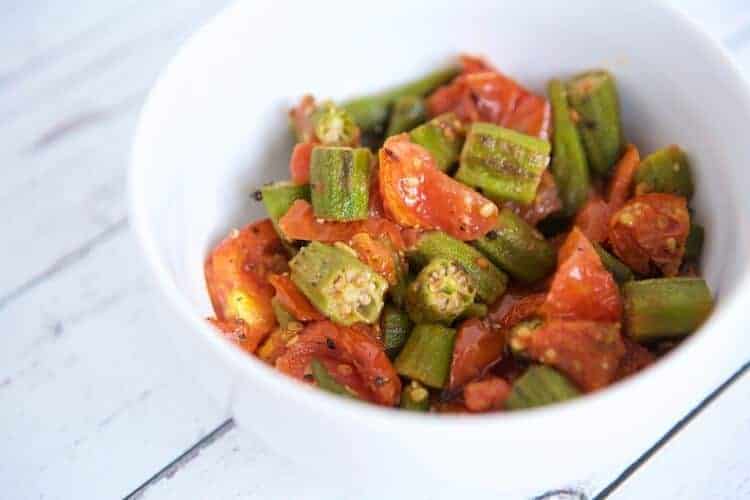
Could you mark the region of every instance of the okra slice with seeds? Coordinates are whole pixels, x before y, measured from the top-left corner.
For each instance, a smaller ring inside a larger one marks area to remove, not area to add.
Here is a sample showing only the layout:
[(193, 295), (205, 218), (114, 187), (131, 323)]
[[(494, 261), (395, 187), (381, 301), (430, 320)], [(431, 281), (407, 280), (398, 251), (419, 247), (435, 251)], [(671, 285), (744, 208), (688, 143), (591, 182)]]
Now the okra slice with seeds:
[(311, 158), (310, 177), (311, 200), (315, 216), (326, 220), (343, 221), (361, 220), (367, 218), (369, 214), (369, 195), (372, 154), (367, 148), (332, 147), (319, 147), (313, 149)]
[(440, 115), (410, 132), (411, 141), (427, 149), (434, 159), (437, 167), (440, 171), (447, 172), (458, 161), (464, 141), (465, 131), (462, 123), (453, 112)]
[(496, 201), (515, 201), (526, 205), (533, 201), (544, 170), (549, 163), (551, 146), (549, 142), (489, 123), (478, 122), (471, 125), (462, 150), (459, 168), (454, 177), (461, 182), (479, 190), (488, 197)]
[(694, 188), (690, 167), (685, 153), (676, 144), (652, 153), (643, 160), (636, 171), (634, 178), (635, 194), (639, 195), (652, 192), (667, 193), (682, 196), (689, 200), (693, 196)]
[(601, 261), (604, 266), (613, 276), (616, 282), (620, 285), (628, 281), (634, 280), (635, 278), (633, 271), (616, 257), (607, 251), (598, 243), (594, 243), (595, 250), (599, 256)]
[(538, 318), (533, 318), (519, 322), (506, 332), (506, 337), (507, 345), (510, 351), (514, 356), (525, 359), (528, 357), (526, 351), (528, 343), (532, 336), (535, 330), (539, 329), (542, 325), (542, 320)]
[(419, 267), (426, 265), (434, 258), (444, 258), (455, 261), (462, 266), (471, 278), (476, 289), (478, 298), (484, 303), (491, 304), (504, 293), (508, 282), (508, 276), (500, 270), (481, 253), (470, 245), (439, 231), (434, 231), (423, 234), (414, 247), (409, 253), (410, 260)]
[(343, 385), (336, 381), (330, 374), (324, 365), (318, 359), (312, 359), (310, 367), (313, 377), (319, 388), (332, 393), (354, 399), (358, 399), (355, 393), (349, 390)]
[(305, 247), (290, 261), (291, 279), (318, 310), (335, 322), (345, 326), (358, 322), (371, 324), (377, 321), (384, 304), (384, 295), (388, 285), (386, 280), (346, 250), (318, 242), (312, 242)]
[(577, 75), (568, 82), (567, 88), (569, 103), (574, 112), (574, 117), (582, 138), (589, 166), (596, 173), (603, 176), (609, 175), (611, 169), (619, 158), (625, 146), (620, 118), (619, 101), (615, 80), (609, 72), (602, 70), (594, 70)]
[(394, 359), (401, 350), (406, 341), (411, 329), (411, 322), (406, 312), (391, 304), (386, 304), (381, 314), (380, 323), (383, 339), (384, 348), (390, 359)]
[(346, 110), (338, 107), (330, 101), (321, 104), (312, 114), (311, 119), (315, 134), (321, 144), (328, 146), (353, 146), (358, 143), (360, 134), (359, 129), (354, 120)]
[(483, 237), (473, 242), (473, 245), (491, 260), (495, 264), (516, 279), (526, 284), (530, 284), (540, 280), (552, 272), (556, 264), (556, 253), (554, 249), (537, 230), (508, 208), (504, 208), (500, 211), (495, 229)]
[(541, 365), (533, 365), (519, 378), (513, 384), (510, 395), (506, 401), (506, 410), (519, 410), (547, 405), (571, 399), (580, 395), (580, 391), (563, 375), (549, 367)]
[(442, 388), (447, 381), (450, 369), (456, 332), (454, 329), (437, 324), (422, 324), (415, 327), (412, 331), (403, 349), (394, 362), (394, 366), (400, 375), (416, 380), (427, 386), (435, 388)]
[(425, 122), (427, 118), (427, 113), (424, 100), (422, 97), (410, 95), (398, 98), (394, 103), (385, 137), (387, 137), (408, 131)]
[(713, 298), (705, 280), (701, 278), (679, 277), (677, 278), (662, 278), (628, 282), (623, 287), (624, 311), (623, 316), (626, 329), (631, 338), (638, 342), (647, 342), (659, 339), (672, 339), (682, 337), (693, 332), (707, 319), (713, 308)]
[(421, 271), (409, 287), (406, 303), (407, 311), (411, 320), (416, 323), (444, 323), (449, 324), (465, 311), (468, 306), (474, 302), (476, 290), (472, 279), (459, 263), (445, 258), (438, 257), (431, 260)]
[(429, 390), (417, 381), (411, 381), (409, 384), (405, 385), (402, 391), (400, 403), (400, 408), (407, 410), (425, 412), (429, 410), (430, 405)]
[(260, 195), (256, 194), (256, 198), (261, 198), (265, 208), (278, 234), (283, 238), (284, 237), (278, 226), (278, 221), (289, 209), (296, 200), (300, 199), (310, 201), (310, 189), (309, 185), (298, 185), (288, 181), (280, 181), (263, 186), (259, 191)]

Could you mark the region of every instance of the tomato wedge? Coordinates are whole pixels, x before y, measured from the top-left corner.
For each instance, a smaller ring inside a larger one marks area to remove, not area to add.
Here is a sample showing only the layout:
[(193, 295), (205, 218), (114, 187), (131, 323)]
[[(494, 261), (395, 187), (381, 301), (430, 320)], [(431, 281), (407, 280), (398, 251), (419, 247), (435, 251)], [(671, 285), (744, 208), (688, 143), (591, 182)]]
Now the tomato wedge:
[(609, 240), (615, 254), (626, 264), (638, 273), (645, 275), (651, 274), (652, 264), (666, 276), (677, 276), (685, 251), (685, 247), (690, 225), (690, 218), (685, 198), (670, 194), (650, 193), (634, 197), (612, 216), (609, 227)]
[(463, 392), (465, 405), (470, 412), (484, 412), (494, 410), (502, 410), (511, 391), (510, 385), (504, 380), (498, 377), (490, 377), (483, 380), (472, 382), (466, 385)]
[(358, 233), (351, 238), (349, 245), (354, 249), (357, 254), (359, 259), (387, 280), (390, 285), (395, 285), (399, 280), (401, 268), (401, 259), (388, 238), (381, 239), (373, 237), (366, 233)]
[(619, 290), (612, 276), (604, 267), (592, 244), (578, 228), (574, 227), (558, 253), (558, 268), (554, 276), (545, 302), (540, 309), (540, 313), (549, 318), (611, 322), (620, 322), (622, 307)]
[(284, 274), (273, 274), (268, 277), (269, 283), (275, 288), (275, 298), (278, 300), (282, 307), (298, 320), (303, 322), (308, 321), (324, 320), (325, 316), (318, 311), (302, 293), (288, 275)]
[(637, 169), (640, 164), (640, 157), (638, 149), (632, 144), (628, 144), (623, 155), (620, 159), (615, 167), (615, 172), (610, 182), (608, 200), (611, 211), (614, 212), (620, 209), (630, 197), (634, 176)]
[(584, 391), (589, 392), (606, 386), (615, 380), (621, 359), (625, 353), (625, 346), (621, 337), (618, 323), (604, 323), (589, 321), (548, 320), (528, 338), (527, 351), (532, 358), (555, 367), (567, 375)]
[(312, 121), (312, 115), (317, 107), (314, 97), (308, 94), (303, 96), (298, 104), (289, 111), (289, 118), (297, 135), (298, 142), (310, 142), (315, 138), (314, 127)]
[(578, 227), (586, 236), (591, 241), (598, 242), (602, 242), (606, 240), (608, 235), (610, 217), (612, 212), (609, 205), (599, 195), (594, 193), (590, 197), (574, 218), (574, 225)]
[(629, 376), (638, 372), (650, 365), (656, 360), (655, 356), (647, 349), (636, 342), (624, 336), (625, 353), (619, 364), (616, 378), (619, 380)]
[(296, 340), (276, 362), (276, 367), (282, 371), (297, 378), (304, 378), (309, 369), (309, 364), (313, 358), (325, 357), (352, 365), (370, 392), (374, 402), (389, 406), (395, 405), (398, 401), (401, 389), (401, 383), (398, 375), (379, 342), (375, 340), (367, 327), (360, 325), (349, 327), (339, 326), (329, 321), (321, 321), (308, 324), (298, 336)]
[(478, 377), (491, 365), (501, 359), (505, 344), (504, 336), (500, 332), (492, 331), (485, 323), (478, 319), (472, 318), (465, 321), (459, 326), (454, 347), (448, 387), (453, 390), (459, 388), (468, 382)]
[(520, 322), (530, 318), (537, 314), (540, 308), (545, 302), (547, 297), (547, 293), (536, 293), (524, 295), (515, 295), (512, 293), (506, 293), (502, 298), (491, 307), (487, 317), (487, 320), (494, 330), (506, 330), (511, 328)]
[(312, 151), (316, 144), (308, 142), (295, 144), (290, 161), (290, 170), (292, 182), (299, 185), (309, 183), (310, 173), (310, 164)]
[(246, 322), (240, 319), (231, 319), (221, 320), (214, 318), (209, 318), (208, 321), (218, 329), (224, 337), (231, 341), (247, 352), (252, 354), (257, 350), (258, 346), (265, 336), (265, 333), (260, 329), (251, 329)]
[(557, 187), (553, 175), (546, 169), (542, 174), (540, 182), (534, 199), (530, 205), (522, 205), (516, 202), (510, 201), (504, 202), (502, 206), (510, 209), (531, 225), (535, 225), (540, 221), (544, 219), (551, 214), (558, 211), (562, 208), (562, 203), (559, 197)]
[(493, 228), (497, 220), (498, 210), (496, 205), (472, 189), (456, 181), (436, 168), (432, 157), (429, 152), (420, 146), (409, 142), (408, 135), (402, 134), (388, 139), (379, 153), (379, 180), (381, 193), (386, 213), (395, 221), (403, 226), (425, 229), (439, 229), (460, 240), (472, 240), (481, 237)]

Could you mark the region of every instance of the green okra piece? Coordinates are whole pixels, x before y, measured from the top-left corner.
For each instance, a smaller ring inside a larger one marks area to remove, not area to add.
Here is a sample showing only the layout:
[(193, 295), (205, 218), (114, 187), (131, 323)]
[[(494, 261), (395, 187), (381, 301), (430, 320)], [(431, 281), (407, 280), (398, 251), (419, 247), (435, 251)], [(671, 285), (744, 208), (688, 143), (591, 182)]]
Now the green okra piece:
[(542, 406), (560, 402), (574, 398), (580, 395), (580, 391), (563, 375), (549, 367), (541, 365), (533, 365), (527, 369), (525, 373), (514, 382), (509, 396), (506, 402), (506, 410), (518, 410)]
[(383, 337), (383, 343), (385, 351), (390, 359), (394, 359), (401, 350), (406, 341), (411, 330), (411, 322), (406, 312), (391, 304), (386, 304), (382, 312), (380, 320), (380, 324)]
[(472, 125), (468, 132), (461, 154), (459, 167), (454, 178), (465, 184), (475, 188), (494, 201), (515, 201), (526, 205), (533, 201), (543, 172), (549, 163), (551, 146), (549, 142), (489, 123), (476, 122)]
[(635, 194), (639, 195), (654, 192), (675, 194), (690, 200), (694, 191), (692, 176), (686, 154), (676, 145), (672, 145), (657, 151), (646, 157), (640, 164), (634, 175)]
[(500, 270), (476, 249), (468, 244), (439, 231), (432, 231), (424, 234), (420, 237), (414, 249), (408, 253), (410, 258), (418, 266), (427, 265), (432, 259), (441, 257), (458, 262), (472, 279), (477, 291), (477, 295), (481, 302), (491, 304), (504, 293), (508, 282), (508, 276)]
[(586, 154), (578, 129), (571, 116), (566, 88), (560, 80), (551, 80), (548, 85), (548, 92), (552, 108), (553, 122), (552, 152), (551, 169), (556, 181), (559, 196), (563, 206), (563, 214), (568, 217), (573, 216), (586, 201), (590, 187), (589, 170)]
[(540, 328), (543, 323), (541, 319), (537, 318), (532, 318), (520, 322), (508, 330), (506, 334), (506, 340), (508, 348), (514, 356), (524, 359), (528, 357), (526, 351), (528, 343), (536, 330)]
[(491, 261), (514, 278), (526, 284), (530, 284), (540, 280), (552, 272), (556, 265), (556, 252), (553, 248), (536, 229), (508, 208), (502, 208), (499, 214), (497, 224), (494, 229), (481, 238), (473, 242), (474, 246), (482, 252)]
[(631, 338), (638, 342), (646, 342), (659, 339), (682, 337), (695, 331), (711, 313), (713, 306), (713, 299), (706, 282), (702, 278), (678, 277), (626, 282), (622, 289), (624, 301), (624, 321), (626, 329)]
[(616, 257), (607, 251), (598, 243), (594, 243), (595, 250), (599, 256), (602, 263), (607, 270), (611, 273), (618, 284), (622, 284), (635, 279), (633, 271)]
[(410, 95), (400, 97), (394, 102), (385, 136), (387, 137), (408, 131), (425, 122), (427, 118), (427, 113), (424, 100), (422, 97)]
[(360, 134), (359, 129), (351, 116), (343, 109), (338, 107), (331, 102), (325, 102), (319, 106), (313, 114), (311, 118), (315, 134), (322, 145), (329, 146), (352, 146), (357, 144)]
[(278, 234), (284, 239), (286, 239), (278, 227), (278, 221), (289, 209), (296, 200), (300, 199), (310, 201), (310, 189), (309, 185), (298, 185), (288, 181), (280, 181), (263, 186), (255, 195), (256, 199), (260, 197), (273, 224)]
[(476, 288), (472, 279), (460, 264), (456, 261), (440, 257), (435, 257), (423, 268), (410, 286), (407, 295), (406, 306), (410, 319), (416, 323), (442, 323), (449, 324), (465, 311), (468, 306), (473, 303), (476, 295)]
[(428, 389), (418, 382), (413, 380), (409, 384), (405, 385), (402, 391), (400, 403), (400, 408), (407, 410), (425, 412), (429, 410), (430, 404), (429, 392)]
[(371, 324), (377, 321), (384, 304), (384, 295), (388, 287), (387, 281), (345, 249), (318, 242), (312, 242), (300, 250), (298, 254), (290, 261), (291, 279), (318, 310), (335, 322), (345, 326), (358, 322)]
[(319, 388), (332, 393), (354, 399), (358, 399), (357, 395), (335, 380), (330, 374), (324, 365), (317, 359), (312, 359), (311, 364), (311, 369), (313, 377)]
[(464, 141), (465, 133), (463, 124), (454, 113), (450, 112), (438, 116), (411, 131), (410, 136), (412, 142), (426, 148), (435, 160), (437, 168), (446, 173), (458, 161)]
[(583, 141), (589, 166), (594, 172), (604, 176), (609, 175), (611, 169), (619, 158), (625, 146), (620, 118), (619, 101), (615, 80), (611, 74), (604, 70), (594, 70), (577, 75), (568, 82), (567, 89), (569, 103), (574, 112), (574, 116)]
[(345, 102), (341, 105), (354, 119), (362, 131), (380, 133), (384, 131), (391, 107), (398, 98), (405, 96), (417, 96), (424, 97), (440, 86), (452, 80), (461, 71), (456, 67), (451, 67), (432, 72), (417, 80), (391, 89), (382, 93), (353, 99)]
[(310, 186), (312, 206), (316, 217), (328, 220), (340, 221), (365, 220), (369, 214), (369, 194), (372, 157), (371, 151), (365, 148), (331, 147), (318, 146), (313, 149), (311, 157), (310, 174)]
[(454, 329), (437, 324), (422, 324), (415, 327), (412, 331), (404, 347), (394, 362), (394, 366), (399, 374), (418, 381), (427, 386), (435, 388), (442, 388), (447, 381), (450, 369), (456, 332)]
[(702, 253), (705, 232), (703, 226), (697, 223), (691, 222), (689, 231), (685, 246), (684, 260), (694, 262), (699, 260)]
[(275, 316), (278, 323), (281, 328), (286, 328), (290, 322), (296, 321), (296, 318), (283, 307), (276, 297), (271, 298), (271, 305)]
[(475, 302), (469, 305), (462, 313), (459, 317), (459, 319), (476, 318), (480, 319), (485, 317), (488, 313), (488, 308), (486, 304), (478, 303)]

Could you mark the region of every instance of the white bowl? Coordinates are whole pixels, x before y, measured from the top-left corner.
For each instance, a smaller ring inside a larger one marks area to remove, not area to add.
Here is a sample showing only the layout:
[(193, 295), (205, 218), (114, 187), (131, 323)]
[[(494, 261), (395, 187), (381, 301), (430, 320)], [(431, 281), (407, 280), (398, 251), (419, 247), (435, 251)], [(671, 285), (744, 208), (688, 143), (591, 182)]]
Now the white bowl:
[[(464, 7), (454, 1), (406, 2), (383, 0), (363, 8), (312, 2), (242, 2), (227, 9), (193, 37), (169, 65), (147, 101), (136, 136), (130, 175), (132, 222), (164, 292), (190, 327), (169, 333), (190, 362), (190, 368), (230, 410), (241, 428), (251, 429), (282, 455), (319, 466), (335, 479), (395, 484), (405, 477), (514, 490), (539, 490), (584, 479), (605, 465), (633, 459), (749, 357), (750, 337), (746, 332), (748, 288), (750, 176), (747, 172), (747, 125), (750, 121), (750, 98), (739, 73), (721, 48), (679, 13), (657, 2), (604, 2), (589, 0), (574, 3), (534, 0), (515, 2), (480, 1)], [(703, 271), (718, 299), (718, 308), (700, 332), (650, 370), (614, 387), (566, 404), (525, 412), (467, 417), (419, 415), (352, 403), (303, 386), (232, 347), (203, 321), (211, 313), (201, 267), (208, 249), (232, 228), (265, 215), (248, 194), (264, 182), (286, 177), (291, 145), (284, 110), (305, 91), (336, 99), (378, 90), (412, 78), (453, 59), (460, 51), (482, 54), (502, 70), (542, 93), (546, 80), (592, 67), (608, 67), (618, 78), (627, 136), (646, 152), (671, 143), (680, 143), (689, 153), (697, 178), (696, 214), (707, 228)]]

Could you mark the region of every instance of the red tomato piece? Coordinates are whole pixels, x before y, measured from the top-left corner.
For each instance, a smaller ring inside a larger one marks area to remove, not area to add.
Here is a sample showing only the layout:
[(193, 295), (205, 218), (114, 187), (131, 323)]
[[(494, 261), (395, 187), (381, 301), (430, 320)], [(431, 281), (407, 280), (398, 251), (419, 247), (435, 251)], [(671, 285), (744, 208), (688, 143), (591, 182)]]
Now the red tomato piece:
[(490, 308), (486, 319), (495, 330), (506, 330), (511, 328), (517, 324), (536, 315), (547, 297), (547, 293), (538, 293), (523, 295), (515, 295), (511, 293), (507, 293)]
[(522, 205), (516, 202), (510, 201), (503, 202), (503, 207), (509, 208), (531, 225), (535, 225), (540, 221), (544, 219), (551, 214), (558, 211), (562, 208), (562, 203), (559, 197), (557, 187), (552, 174), (546, 169), (542, 174), (540, 182), (534, 199), (530, 205)]
[(263, 337), (276, 325), (275, 317), (270, 302), (273, 295), (273, 289), (267, 280), (268, 274), (288, 271), (287, 259), (281, 242), (270, 221), (265, 219), (234, 231), (211, 251), (204, 264), (205, 279), (209, 294), (218, 321), (237, 319), (243, 319), (248, 327), (247, 335)]
[(462, 73), (465, 74), (476, 72), (494, 71), (494, 69), (490, 66), (480, 57), (467, 54), (462, 54), (460, 57), (460, 61), (462, 68)]
[(640, 157), (638, 149), (632, 144), (628, 144), (623, 155), (618, 162), (615, 168), (614, 174), (610, 182), (608, 199), (610, 210), (614, 212), (620, 209), (630, 197), (634, 176), (637, 169), (640, 164)]
[(602, 242), (607, 239), (609, 223), (611, 212), (609, 205), (597, 194), (592, 194), (584, 205), (575, 216), (574, 223), (586, 236), (591, 241), (598, 242)]
[(364, 221), (340, 222), (323, 221), (316, 218), (310, 203), (304, 200), (296, 200), (287, 212), (279, 221), (279, 226), (287, 238), (297, 240), (332, 242), (340, 241), (347, 242), (355, 235), (361, 233), (366, 233), (374, 237), (387, 236), (398, 250), (403, 248), (404, 244), (401, 234), (402, 228), (393, 222), (384, 218), (372, 217)]
[(656, 360), (655, 356), (647, 349), (636, 342), (626, 337), (623, 337), (625, 348), (625, 353), (619, 364), (616, 378), (619, 380), (629, 376), (638, 372), (650, 365)]
[(315, 137), (314, 128), (312, 121), (312, 115), (317, 107), (314, 97), (308, 94), (303, 96), (298, 104), (289, 111), (289, 117), (295, 130), (298, 135), (298, 142), (308, 142), (313, 141)]
[(349, 245), (354, 249), (357, 254), (359, 259), (387, 280), (389, 284), (394, 285), (398, 282), (401, 265), (400, 257), (393, 247), (388, 238), (382, 239), (373, 237), (366, 233), (358, 233), (351, 238)]
[(385, 211), (382, 198), (380, 193), (378, 168), (377, 167), (373, 170), (371, 183), (369, 193), (369, 217), (384, 217)]
[(505, 344), (504, 336), (499, 332), (493, 331), (483, 322), (475, 317), (466, 320), (459, 326), (454, 347), (448, 387), (453, 390), (459, 388), (468, 382), (482, 375), (487, 368), (501, 359)]
[(260, 329), (250, 329), (245, 321), (238, 319), (233, 319), (221, 320), (214, 318), (209, 318), (208, 321), (220, 331), (223, 336), (234, 343), (247, 352), (252, 354), (256, 351), (259, 344), (263, 339), (265, 335)]
[(309, 183), (310, 173), (310, 164), (312, 151), (316, 144), (309, 142), (297, 143), (294, 147), (290, 161), (290, 169), (292, 181), (296, 184), (305, 184)]
[(388, 406), (393, 406), (398, 402), (401, 389), (400, 379), (383, 349), (382, 344), (375, 340), (367, 327), (360, 325), (349, 327), (339, 326), (329, 321), (321, 321), (308, 324), (282, 356), (277, 359), (276, 366), (281, 371), (297, 378), (302, 378), (308, 373), (311, 360), (323, 356), (344, 363), (353, 365), (369, 391), (374, 402)]
[(558, 268), (554, 276), (545, 302), (540, 309), (540, 313), (548, 318), (586, 320), (608, 322), (620, 322), (622, 307), (619, 290), (612, 276), (604, 267), (592, 244), (578, 228), (574, 227), (558, 254)]
[(398, 223), (404, 226), (425, 229), (440, 229), (458, 239), (465, 240), (477, 239), (493, 229), (498, 215), (498, 210), (496, 205), (472, 189), (460, 183), (436, 168), (432, 157), (429, 152), (420, 146), (409, 142), (406, 133), (388, 139), (379, 153), (380, 162), (379, 177), (381, 194), (387, 214)]
[(320, 313), (310, 302), (291, 279), (285, 274), (278, 275), (274, 274), (268, 277), (268, 280), (275, 290), (275, 298), (278, 300), (282, 307), (298, 320), (303, 322), (324, 320), (325, 316)]
[(506, 400), (510, 394), (511, 388), (509, 384), (504, 380), (498, 377), (490, 377), (483, 380), (472, 382), (466, 385), (463, 392), (464, 400), (467, 409), (472, 412), (484, 412), (492, 410), (503, 410)]
[(619, 331), (619, 323), (601, 323), (589, 321), (548, 320), (528, 338), (527, 351), (532, 358), (556, 368), (563, 372), (583, 390), (589, 392), (605, 387), (615, 380), (621, 359), (625, 353), (625, 347)]
[(677, 275), (683, 258), (690, 224), (690, 219), (685, 198), (670, 194), (650, 193), (634, 197), (612, 216), (609, 226), (609, 240), (615, 254), (626, 264), (638, 273), (645, 275), (652, 274), (652, 264), (668, 277)]

